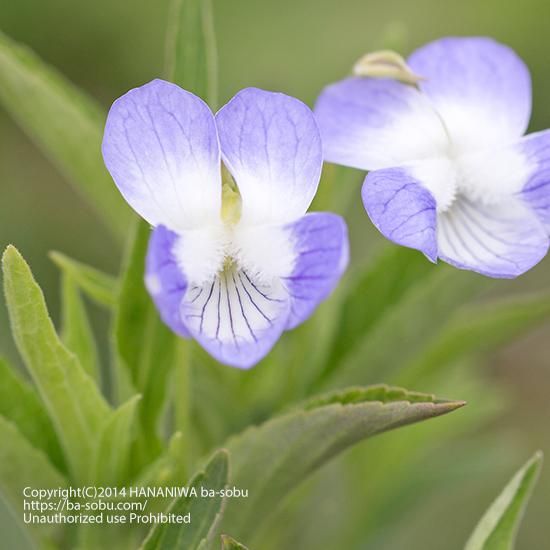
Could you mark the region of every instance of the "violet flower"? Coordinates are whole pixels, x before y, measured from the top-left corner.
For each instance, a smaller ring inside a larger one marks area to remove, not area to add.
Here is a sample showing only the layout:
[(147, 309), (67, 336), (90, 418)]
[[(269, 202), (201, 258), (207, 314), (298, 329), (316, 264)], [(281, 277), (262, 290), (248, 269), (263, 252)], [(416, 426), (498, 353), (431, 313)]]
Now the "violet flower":
[(108, 116), (103, 143), (103, 158), (118, 188), (129, 204), (154, 227), (149, 246), (146, 269), (146, 285), (164, 322), (178, 335), (195, 338), (210, 354), (223, 363), (242, 368), (251, 367), (267, 354), (283, 331), (294, 328), (308, 318), (319, 303), (334, 289), (348, 262), (347, 226), (339, 216), (327, 213), (305, 214), (317, 190), (322, 164), (321, 139), (310, 108), (286, 95), (249, 88), (240, 92), (214, 116), (203, 100), (171, 83), (155, 80), (122, 96), (113, 105)]
[(315, 111), (322, 135), (326, 160), (370, 171), (363, 184), (362, 199), (370, 218), (383, 235), (401, 245), (418, 249), (434, 262), (439, 258), (459, 268), (472, 270), (492, 277), (513, 278), (530, 269), (546, 255), (549, 244), (550, 216), (550, 132), (544, 131), (522, 137), (529, 122), (531, 107), (531, 86), (529, 72), (522, 60), (509, 48), (488, 38), (444, 38), (420, 48), (407, 60), (410, 70), (421, 77), (417, 87), (390, 80), (351, 77), (327, 87), (318, 100)]

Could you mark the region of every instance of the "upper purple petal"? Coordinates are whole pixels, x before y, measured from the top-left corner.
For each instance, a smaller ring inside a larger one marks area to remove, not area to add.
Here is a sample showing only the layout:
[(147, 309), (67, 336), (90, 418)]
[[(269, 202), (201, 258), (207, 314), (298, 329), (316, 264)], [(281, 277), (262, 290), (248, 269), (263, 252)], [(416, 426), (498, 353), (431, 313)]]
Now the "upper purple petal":
[(284, 278), (284, 283), (291, 297), (291, 313), (286, 325), (286, 329), (292, 329), (308, 318), (314, 310), (335, 288), (347, 266), (349, 257), (349, 248), (346, 224), (341, 217), (330, 213), (310, 213), (288, 227), (296, 255), (296, 260), (293, 271), (289, 276)]
[(448, 147), (448, 139), (440, 119), (427, 98), (414, 87), (393, 80), (353, 77), (341, 81), (324, 88), (316, 103), (315, 113), (322, 136), (325, 160), (361, 169), (372, 170), (402, 165), (429, 156), (436, 155)]
[(189, 333), (183, 321), (181, 309), (184, 296), (187, 290), (187, 281), (180, 267), (177, 262), (173, 251), (176, 243), (180, 237), (165, 227), (160, 225), (153, 230), (149, 243), (146, 261), (146, 285), (163, 321), (176, 333), (184, 337), (188, 337)]
[(362, 197), (365, 208), (371, 220), (384, 236), (398, 244), (422, 251), (431, 261), (435, 262), (437, 258), (436, 215), (436, 203), (431, 193), (409, 174), (405, 168), (390, 168), (371, 172), (366, 177), (362, 190)]
[(512, 49), (489, 38), (444, 38), (430, 43), (415, 51), (408, 60), (413, 71), (425, 79), (420, 82), (420, 88), (431, 100), (443, 119), (453, 139), (462, 145), (471, 141), (494, 145), (523, 135), (528, 125), (531, 109), (531, 82), (529, 72), (525, 64)]
[(235, 179), (242, 197), (242, 218), (251, 223), (284, 223), (296, 220), (306, 212), (317, 190), (322, 164), (322, 153), (319, 133), (311, 110), (299, 100), (280, 93), (269, 92), (248, 87), (240, 92), (218, 112), (216, 118), (224, 162)]
[(220, 153), (214, 117), (207, 105), (199, 98), (173, 84), (160, 80), (155, 80), (130, 91), (114, 102), (108, 114), (102, 148), (105, 163), (120, 191), (131, 206), (152, 225), (162, 224), (174, 230), (193, 228), (219, 216), (221, 199)]

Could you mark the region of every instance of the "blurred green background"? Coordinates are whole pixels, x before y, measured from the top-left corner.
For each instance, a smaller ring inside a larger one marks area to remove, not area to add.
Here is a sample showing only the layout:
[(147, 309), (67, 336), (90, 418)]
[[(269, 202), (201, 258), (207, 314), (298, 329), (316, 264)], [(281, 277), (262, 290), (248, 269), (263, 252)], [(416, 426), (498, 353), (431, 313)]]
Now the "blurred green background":
[[(550, 27), (550, 2), (539, 0), (490, 0), (457, 2), (389, 0), (378, 2), (366, 0), (286, 0), (270, 1), (246, 0), (214, 1), (220, 64), (220, 89), (222, 103), (243, 87), (251, 85), (287, 92), (312, 104), (323, 85), (345, 76), (354, 61), (365, 52), (390, 46), (406, 54), (425, 42), (446, 35), (489, 35), (513, 47), (529, 65), (533, 79), (534, 106), (531, 131), (550, 127), (550, 69), (548, 62)], [(459, 548), (482, 513), (515, 468), (537, 448), (543, 448), (550, 457), (550, 328), (548, 324), (495, 354), (475, 367), (511, 401), (495, 422), (474, 437), (488, 460), (479, 465), (476, 476), (469, 475), (472, 469), (441, 491), (430, 489), (411, 508), (398, 501), (392, 505), (406, 508), (400, 516), (399, 538), (378, 543), (351, 536), (356, 548), (432, 549)], [(108, 107), (113, 100), (132, 87), (162, 75), (165, 29), (169, 14), (169, 0), (96, 0), (90, 3), (67, 0), (0, 0), (0, 29), (18, 41), (29, 45), (45, 60)], [(118, 269), (120, 250), (83, 201), (0, 108), (0, 244), (14, 243), (22, 251), (44, 290), (55, 319), (58, 315), (58, 273), (46, 254), (52, 248), (113, 273)], [(331, 549), (330, 532), (336, 532), (337, 511), (345, 506), (356, 524), (378, 515), (378, 502), (369, 499), (368, 487), (361, 488), (360, 469), (347, 468), (348, 479), (342, 480), (342, 460), (354, 461), (348, 456), (316, 475), (317, 486), (308, 515), (294, 529), (318, 529)], [(530, 507), (519, 540), (518, 549), (548, 549), (550, 501), (550, 468), (546, 468)], [(356, 256), (370, 253), (383, 243), (358, 205), (353, 204), (350, 214), (356, 221), (352, 239)], [(510, 293), (548, 286), (550, 259), (520, 280), (498, 283), (501, 292)], [(0, 304), (0, 352), (15, 360), (15, 352), (8, 329), (4, 303)], [(448, 458), (447, 469), (461, 472), (461, 440), (433, 451)], [(297, 495), (282, 514), (291, 523), (301, 498)], [(355, 485), (365, 498), (348, 502), (345, 485)], [(99, 329), (106, 323), (99, 311), (94, 311), (95, 326)], [(426, 462), (423, 472), (426, 477), (438, 477)], [(434, 421), (445, 431), (447, 418)], [(374, 450), (381, 439), (367, 443)], [(505, 434), (497, 440), (485, 434)], [(388, 440), (403, 433), (382, 436)]]

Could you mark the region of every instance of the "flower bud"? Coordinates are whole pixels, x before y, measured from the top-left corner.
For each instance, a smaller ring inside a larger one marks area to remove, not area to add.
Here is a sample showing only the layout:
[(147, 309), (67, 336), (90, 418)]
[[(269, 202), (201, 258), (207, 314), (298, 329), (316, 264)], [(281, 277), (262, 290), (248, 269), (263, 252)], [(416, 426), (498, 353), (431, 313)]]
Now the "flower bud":
[(366, 54), (357, 61), (353, 68), (353, 73), (355, 76), (379, 78), (388, 78), (397, 80), (406, 84), (415, 85), (424, 78), (415, 74), (406, 63), (402, 56), (390, 50), (383, 50)]

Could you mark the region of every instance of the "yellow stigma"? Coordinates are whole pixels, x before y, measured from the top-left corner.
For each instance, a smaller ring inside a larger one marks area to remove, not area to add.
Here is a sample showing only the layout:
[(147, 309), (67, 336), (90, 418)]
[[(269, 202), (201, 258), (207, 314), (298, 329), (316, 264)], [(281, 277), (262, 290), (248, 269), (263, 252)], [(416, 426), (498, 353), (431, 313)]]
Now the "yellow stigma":
[(366, 54), (357, 61), (353, 68), (353, 74), (357, 76), (379, 78), (388, 78), (400, 81), (406, 84), (417, 85), (419, 81), (423, 80), (423, 77), (416, 75), (406, 63), (402, 56), (390, 50), (383, 50)]
[(242, 200), (237, 185), (226, 167), (222, 163), (222, 199), (221, 216), (224, 223), (232, 225), (236, 224), (240, 220), (242, 209)]

